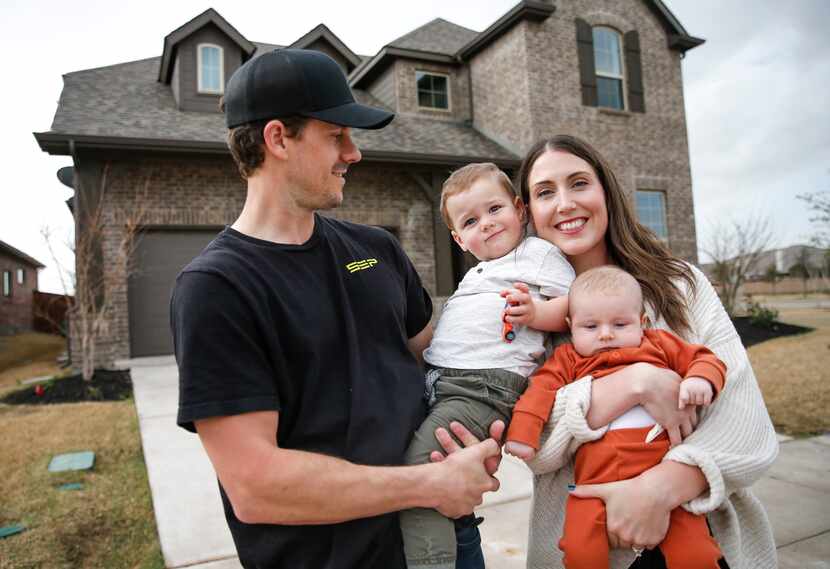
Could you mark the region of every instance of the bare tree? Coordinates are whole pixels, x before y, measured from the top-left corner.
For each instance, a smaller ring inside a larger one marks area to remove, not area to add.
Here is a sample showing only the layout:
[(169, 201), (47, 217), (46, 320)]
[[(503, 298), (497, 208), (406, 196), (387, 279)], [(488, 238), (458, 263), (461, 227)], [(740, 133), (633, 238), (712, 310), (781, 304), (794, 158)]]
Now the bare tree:
[(807, 193), (796, 196), (796, 198), (805, 202), (814, 215), (809, 220), (818, 226), (811, 240), (816, 246), (824, 248), (830, 247), (830, 191)]
[(772, 294), (776, 294), (776, 284), (783, 275), (777, 271), (775, 261), (768, 266), (763, 275), (763, 281), (771, 283), (772, 287)]
[(810, 253), (807, 247), (802, 247), (796, 257), (795, 262), (789, 269), (789, 275), (799, 277), (802, 282), (802, 296), (806, 297), (807, 293), (807, 284), (810, 278), (814, 276), (814, 274), (818, 272), (817, 268), (812, 263)]
[[(54, 252), (48, 228), (42, 231), (53, 258), (58, 265), (62, 285), (66, 294), (69, 289), (67, 285), (71, 279), (74, 290), (74, 301), (68, 311), (70, 335), (76, 339), (80, 354), (73, 354), (80, 359), (82, 376), (85, 381), (91, 381), (94, 375), (99, 339), (108, 333), (108, 328), (115, 299), (114, 292), (122, 281), (136, 272), (134, 255), (147, 209), (150, 175), (145, 180), (142, 190), (134, 192), (133, 203), (124, 207), (123, 221), (108, 219), (105, 205), (108, 186), (109, 163), (103, 167), (99, 191), (92, 204), (76, 212), (76, 233), (74, 241), (70, 246), (75, 256), (74, 272), (61, 267)], [(110, 256), (104, 259), (102, 245), (109, 236), (108, 231), (121, 228), (116, 233), (118, 237)], [(109, 270), (106, 264), (124, 267), (124, 272)]]
[(733, 316), (737, 309), (737, 300), (740, 289), (751, 273), (755, 271), (764, 252), (771, 246), (773, 239), (772, 226), (769, 217), (752, 215), (743, 220), (734, 220), (714, 225), (704, 252), (712, 259), (714, 265), (713, 274), (717, 282), (724, 307), (729, 315)]

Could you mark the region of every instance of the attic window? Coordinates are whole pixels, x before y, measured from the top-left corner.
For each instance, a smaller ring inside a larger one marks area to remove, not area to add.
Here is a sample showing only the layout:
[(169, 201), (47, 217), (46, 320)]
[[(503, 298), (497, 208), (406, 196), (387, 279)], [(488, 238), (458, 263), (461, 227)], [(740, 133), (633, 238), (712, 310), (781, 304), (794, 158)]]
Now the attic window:
[(17, 283), (21, 285), (25, 284), (25, 270), (22, 268), (18, 268), (16, 272), (17, 276)]
[(3, 271), (2, 295), (5, 297), (10, 297), (12, 293), (12, 271)]
[(416, 77), (418, 101), (418, 107), (423, 108), (432, 109), (449, 110), (449, 94), (448, 81), (449, 77), (446, 75), (416, 71)]
[(199, 44), (197, 48), (198, 92), (209, 94), (222, 94), (224, 90), (224, 66), (223, 49), (219, 46), (211, 44)]

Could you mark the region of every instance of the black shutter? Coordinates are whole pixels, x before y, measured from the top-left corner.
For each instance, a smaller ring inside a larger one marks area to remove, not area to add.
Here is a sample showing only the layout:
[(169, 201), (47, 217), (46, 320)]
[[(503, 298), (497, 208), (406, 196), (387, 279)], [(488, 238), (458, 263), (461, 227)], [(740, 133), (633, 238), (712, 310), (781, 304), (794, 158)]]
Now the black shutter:
[(636, 112), (645, 112), (645, 105), (642, 73), (641, 54), (639, 40), (639, 35), (637, 31), (630, 31), (624, 34), (624, 45), (626, 72), (627, 77), (629, 110)]
[(576, 19), (577, 39), (578, 52), (582, 100), (583, 105), (590, 106), (597, 106), (597, 89), (594, 58), (594, 51), (592, 29), (590, 25), (585, 21), (581, 19)]

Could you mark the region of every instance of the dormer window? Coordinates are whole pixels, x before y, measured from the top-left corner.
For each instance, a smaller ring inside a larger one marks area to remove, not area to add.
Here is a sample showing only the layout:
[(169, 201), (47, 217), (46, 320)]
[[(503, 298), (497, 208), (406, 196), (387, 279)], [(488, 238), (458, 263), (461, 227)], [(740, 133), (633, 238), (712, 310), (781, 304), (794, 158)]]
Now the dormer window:
[(222, 94), (224, 90), (224, 64), (223, 49), (219, 46), (211, 44), (198, 44), (197, 49), (198, 59), (197, 63), (198, 85), (198, 92), (208, 94)]
[(418, 103), (418, 107), (426, 109), (449, 110), (450, 106), (449, 97), (449, 78), (447, 75), (416, 71), (416, 76)]
[(622, 62), (621, 38), (619, 33), (610, 28), (598, 26), (592, 29), (593, 37), (594, 57), (597, 91), (597, 106), (621, 110), (625, 108), (624, 99), (624, 78)]

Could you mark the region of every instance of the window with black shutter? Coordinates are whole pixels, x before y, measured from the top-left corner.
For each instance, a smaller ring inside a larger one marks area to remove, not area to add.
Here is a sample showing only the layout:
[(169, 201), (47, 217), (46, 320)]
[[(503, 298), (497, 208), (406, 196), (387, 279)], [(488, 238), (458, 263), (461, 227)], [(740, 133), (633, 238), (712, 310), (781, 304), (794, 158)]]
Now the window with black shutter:
[(641, 53), (638, 32), (634, 30), (621, 34), (612, 28), (600, 25), (592, 26), (584, 20), (576, 18), (578, 58), (583, 105), (639, 112), (645, 112), (645, 102), (642, 75)]

